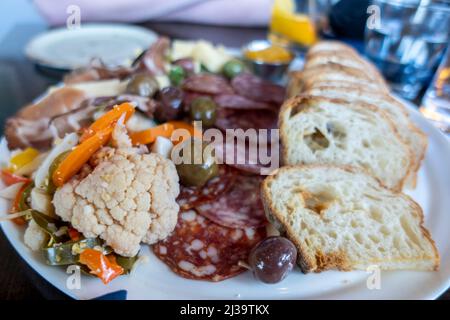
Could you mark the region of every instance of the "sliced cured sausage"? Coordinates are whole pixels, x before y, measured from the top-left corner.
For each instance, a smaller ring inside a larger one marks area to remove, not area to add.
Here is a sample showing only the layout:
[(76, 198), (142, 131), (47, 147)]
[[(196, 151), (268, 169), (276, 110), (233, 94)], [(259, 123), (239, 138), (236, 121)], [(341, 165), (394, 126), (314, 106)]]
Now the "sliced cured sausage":
[(204, 73), (196, 74), (189, 77), (184, 81), (182, 86), (184, 90), (194, 91), (195, 92), (213, 95), (223, 94), (228, 93), (233, 93), (233, 90), (226, 79), (220, 76), (212, 74)]
[(277, 124), (278, 118), (277, 113), (270, 110), (243, 110), (223, 109), (219, 109), (217, 113), (217, 117), (215, 125), (221, 130), (232, 129), (236, 129), (240, 128), (244, 130), (250, 129), (252, 128), (257, 130), (260, 129), (273, 129), (277, 128)]
[(180, 188), (180, 193), (177, 199), (177, 202), (182, 210), (190, 209), (207, 202), (213, 201), (223, 193), (227, 191), (233, 184), (236, 178), (237, 172), (233, 169), (225, 165), (221, 165), (219, 168), (219, 174), (215, 177), (207, 182), (204, 187), (188, 187), (181, 185)]
[(266, 81), (249, 73), (242, 73), (231, 80), (231, 85), (235, 92), (239, 94), (255, 101), (266, 102), (272, 102), (280, 106), (283, 103), (285, 95), (285, 88), (281, 86)]
[(243, 96), (235, 94), (221, 94), (214, 97), (214, 100), (218, 106), (222, 108), (226, 108), (242, 110), (268, 110), (273, 110), (278, 107), (268, 103), (255, 101), (247, 98)]
[(260, 187), (263, 177), (257, 176), (249, 176), (241, 175), (237, 177), (232, 188), (214, 201), (197, 206), (196, 211), (216, 223), (223, 226), (233, 228), (260, 227), (266, 225), (267, 221), (264, 212), (262, 201), (260, 195)]
[(153, 251), (157, 257), (161, 260), (174, 272), (183, 277), (191, 279), (213, 281), (220, 281), (237, 275), (246, 270), (246, 269), (239, 265), (239, 261), (247, 261), (251, 249), (266, 236), (266, 232), (265, 228), (258, 228), (236, 229), (226, 228), (216, 224), (192, 210), (181, 212), (175, 229), (171, 236), (153, 246)]

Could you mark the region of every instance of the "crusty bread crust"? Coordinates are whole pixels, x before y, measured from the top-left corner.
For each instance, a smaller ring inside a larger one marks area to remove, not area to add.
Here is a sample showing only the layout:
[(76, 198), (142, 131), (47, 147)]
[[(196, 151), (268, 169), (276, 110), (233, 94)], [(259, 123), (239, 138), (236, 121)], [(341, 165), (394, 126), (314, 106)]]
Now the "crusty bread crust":
[[(289, 140), (285, 130), (282, 129), (289, 124), (284, 123), (285, 114), (290, 114), (294, 108), (296, 114), (307, 112), (314, 106), (312, 105), (322, 102), (328, 102), (336, 104), (344, 108), (348, 108), (346, 101), (341, 99), (335, 99), (311, 96), (305, 94), (301, 94), (285, 101), (280, 110), (278, 122), (278, 126), (280, 130), (281, 161), (282, 165), (291, 165), (287, 160), (287, 147)], [(397, 129), (391, 118), (387, 115), (385, 111), (381, 110), (373, 105), (360, 102), (359, 106), (377, 113), (384, 119), (392, 131), (392, 133), (407, 150), (409, 159), (408, 173), (398, 182), (398, 184), (392, 187), (393, 190), (398, 191), (402, 190), (404, 184), (408, 176), (414, 162), (414, 156), (410, 147), (403, 140), (399, 134)]]
[[(346, 253), (342, 251), (325, 254), (322, 252), (318, 252), (313, 256), (309, 255), (306, 246), (298, 238), (294, 230), (285, 219), (283, 214), (276, 209), (271, 196), (269, 186), (273, 180), (277, 179), (281, 172), (295, 169), (310, 168), (337, 168), (352, 173), (362, 172), (368, 175), (379, 183), (380, 187), (385, 188), (378, 179), (363, 170), (349, 166), (335, 166), (316, 164), (311, 165), (285, 166), (280, 168), (264, 180), (261, 186), (261, 195), (265, 212), (268, 219), (283, 234), (294, 243), (298, 251), (298, 258), (297, 263), (303, 273), (320, 272), (332, 269), (337, 269), (341, 271), (350, 271), (354, 269), (348, 260)], [(430, 243), (433, 249), (433, 270), (438, 271), (440, 264), (440, 258), (438, 250), (434, 241), (431, 237), (430, 232), (424, 227), (424, 217), (422, 209), (411, 197), (402, 193), (396, 192), (396, 195), (405, 198), (411, 205), (412, 211), (417, 214), (420, 220), (420, 228), (424, 236)], [(382, 262), (373, 260), (371, 263), (376, 264)], [(395, 261), (401, 262), (401, 258)]]
[[(325, 84), (317, 83), (304, 89), (305, 94), (308, 94), (315, 89), (324, 91), (331, 90), (348, 90), (355, 94), (355, 96), (374, 96), (387, 102), (397, 108), (404, 116), (408, 120), (408, 124), (407, 128), (401, 128), (394, 123), (397, 130), (407, 130), (413, 133), (413, 137), (419, 148), (414, 148), (413, 153), (413, 162), (411, 168), (411, 172), (404, 185), (410, 188), (415, 188), (416, 184), (416, 179), (418, 171), (424, 158), (427, 147), (427, 137), (425, 133), (415, 125), (409, 117), (409, 113), (405, 106), (389, 94), (386, 93), (369, 90), (365, 87), (360, 85), (353, 85), (349, 84), (345, 89), (329, 84)], [(395, 117), (389, 115), (392, 120), (396, 120)], [(402, 138), (409, 146), (409, 142), (405, 140), (402, 135)]]
[[(340, 74), (352, 79), (358, 79), (358, 84), (360, 82), (375, 89), (388, 93), (388, 89), (384, 85), (380, 85), (379, 83), (375, 81), (364, 72), (359, 69), (341, 65), (333, 62), (330, 62), (325, 64), (316, 66), (302, 71), (296, 77), (296, 87), (297, 92), (303, 92), (307, 88), (313, 84), (322, 81), (326, 81), (328, 76), (333, 73)], [(353, 80), (352, 83), (357, 83)]]
[[(304, 70), (300, 72), (291, 72), (287, 90), (287, 97), (292, 97), (298, 94), (304, 93), (313, 88), (328, 86), (336, 86), (349, 90), (358, 91), (360, 95), (369, 90), (378, 92), (385, 95), (385, 99), (390, 103), (394, 104), (399, 107), (404, 114), (409, 115), (405, 106), (389, 94), (389, 90), (384, 79), (374, 64), (358, 54), (358, 52), (351, 47), (339, 41), (322, 41), (310, 48), (306, 55), (306, 59)], [(426, 151), (428, 142), (426, 136), (411, 120), (408, 129), (414, 134), (414, 162), (410, 169), (410, 173), (404, 183), (407, 188), (415, 188), (417, 181), (417, 175)], [(330, 72), (337, 72), (347, 74), (352, 80), (346, 80), (344, 75), (342, 80), (328, 80), (326, 74)], [(373, 79), (371, 80), (379, 85), (374, 90), (374, 84), (366, 79)], [(361, 83), (354, 82), (355, 79), (361, 79)]]

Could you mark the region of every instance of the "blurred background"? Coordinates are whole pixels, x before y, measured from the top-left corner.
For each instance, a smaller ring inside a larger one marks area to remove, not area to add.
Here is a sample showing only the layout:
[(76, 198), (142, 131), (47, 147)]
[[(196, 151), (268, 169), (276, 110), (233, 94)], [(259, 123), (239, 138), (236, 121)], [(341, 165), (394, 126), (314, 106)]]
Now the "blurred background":
[[(439, 73), (435, 76), (439, 63), (443, 60), (448, 41), (450, 14), (450, 0), (242, 0), (238, 2), (229, 0), (109, 0), (90, 1), (86, 0), (2, 0), (0, 4), (0, 96), (2, 108), (0, 123), (19, 106), (28, 102), (61, 76), (61, 72), (46, 67), (45, 73), (37, 72), (32, 62), (26, 60), (24, 53), (27, 43), (37, 35), (54, 28), (76, 29), (89, 23), (132, 23), (173, 38), (190, 39), (204, 39), (231, 47), (239, 48), (254, 39), (267, 39), (272, 42), (296, 48), (300, 54), (320, 38), (336, 38), (349, 43), (376, 63), (397, 94), (420, 105), (425, 94), (425, 115), (435, 120), (444, 131), (448, 131), (449, 117), (439, 98), (447, 94), (448, 73), (444, 61)], [(53, 55), (54, 66), (58, 66), (58, 60), (65, 57)], [(18, 83), (24, 86), (22, 75), (27, 79), (25, 87), (19, 88)], [(43, 70), (42, 62), (38, 69)]]
[[(295, 50), (300, 61), (306, 49), (321, 38), (342, 40), (353, 46), (376, 64), (386, 78), (397, 95), (414, 103), (420, 111), (446, 133), (450, 132), (450, 61), (448, 48), (450, 24), (450, 0), (209, 0), (1, 0), (0, 5), (0, 127), (3, 128), (5, 119), (13, 114), (22, 106), (32, 101), (51, 85), (59, 82), (65, 73), (78, 63), (81, 58), (101, 58), (105, 61), (128, 63), (146, 47), (124, 53), (131, 55), (125, 59), (112, 49), (98, 50), (95, 40), (72, 42), (71, 60), (67, 63), (67, 49), (64, 54), (59, 50), (65, 40), (75, 35), (74, 31), (87, 29), (90, 23), (117, 23), (138, 26), (148, 31), (178, 39), (203, 39), (238, 50), (253, 40), (264, 40)], [(0, 251), (5, 258), (0, 275), (0, 283), (6, 284), (5, 290), (1, 290), (0, 298), (18, 298), (35, 297), (41, 294), (50, 297), (58, 297), (59, 293), (31, 272), (27, 272), (38, 287), (38, 291), (30, 284), (30, 280), (21, 276), (17, 266), (29, 271), (6, 243), (1, 234)], [(48, 37), (35, 37), (59, 29), (67, 33), (52, 34)], [(90, 30), (89, 37), (105, 37)]]

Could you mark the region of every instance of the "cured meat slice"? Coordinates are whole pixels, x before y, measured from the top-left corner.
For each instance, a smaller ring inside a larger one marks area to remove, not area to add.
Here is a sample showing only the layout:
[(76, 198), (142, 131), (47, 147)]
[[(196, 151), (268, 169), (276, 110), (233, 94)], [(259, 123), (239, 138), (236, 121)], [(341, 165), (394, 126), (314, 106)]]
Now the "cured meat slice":
[(213, 95), (229, 93), (233, 93), (233, 90), (226, 79), (220, 76), (212, 74), (204, 73), (196, 74), (189, 77), (184, 81), (182, 86), (184, 90), (187, 90), (202, 93)]
[(172, 235), (152, 247), (154, 253), (161, 260), (174, 272), (183, 277), (191, 279), (213, 281), (221, 281), (237, 275), (246, 270), (246, 269), (239, 265), (239, 261), (247, 261), (249, 253), (255, 245), (266, 237), (266, 228), (261, 228), (233, 229), (220, 226), (191, 210), (180, 213), (176, 227)]
[(222, 108), (226, 108), (244, 110), (262, 110), (266, 109), (270, 110), (274, 110), (279, 107), (268, 103), (255, 101), (247, 98), (243, 96), (235, 94), (221, 94), (214, 97), (214, 100), (218, 106)]
[(138, 69), (146, 71), (155, 76), (162, 75), (166, 74), (165, 66), (166, 60), (166, 55), (168, 50), (170, 46), (170, 40), (166, 37), (159, 37), (150, 47), (143, 55), (138, 64)]
[(233, 184), (237, 173), (234, 169), (225, 165), (221, 165), (219, 168), (219, 173), (217, 177), (215, 177), (207, 182), (206, 185), (200, 188), (196, 187), (191, 187), (181, 186), (179, 195), (177, 199), (177, 202), (182, 210), (185, 210), (193, 208), (198, 205), (208, 202), (213, 201), (219, 196), (223, 193), (227, 191)]
[(265, 102), (272, 102), (280, 106), (283, 103), (285, 95), (285, 88), (281, 86), (268, 82), (260, 78), (248, 73), (242, 73), (237, 76), (231, 81), (231, 85), (235, 92), (243, 96), (256, 101)]
[(217, 113), (217, 118), (215, 124), (218, 128), (222, 130), (231, 129), (236, 129), (240, 128), (244, 130), (250, 129), (252, 128), (257, 130), (260, 129), (273, 129), (277, 128), (277, 124), (278, 118), (277, 113), (269, 110), (242, 110), (224, 109), (220, 108)]
[(273, 137), (275, 141), (267, 141), (267, 143), (261, 143), (260, 138), (248, 140), (244, 143), (242, 140), (238, 141), (229, 141), (214, 143), (216, 158), (221, 162), (219, 162), (248, 173), (260, 175), (266, 175), (278, 167), (280, 159), (278, 137)]
[(260, 227), (266, 225), (267, 221), (264, 212), (262, 201), (260, 195), (260, 185), (263, 179), (261, 176), (249, 176), (241, 175), (237, 177), (232, 188), (227, 192), (223, 194), (213, 202), (203, 204), (196, 207), (197, 212), (223, 227), (237, 228)]

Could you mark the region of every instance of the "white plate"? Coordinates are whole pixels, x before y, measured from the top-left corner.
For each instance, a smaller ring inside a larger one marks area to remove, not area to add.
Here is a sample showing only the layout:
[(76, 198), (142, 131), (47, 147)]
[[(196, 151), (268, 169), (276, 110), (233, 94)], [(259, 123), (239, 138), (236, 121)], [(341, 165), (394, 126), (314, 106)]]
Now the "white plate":
[(82, 24), (81, 28), (73, 29), (61, 28), (52, 30), (39, 35), (30, 41), (25, 50), (27, 57), (38, 64), (49, 67), (69, 70), (85, 66), (94, 58), (99, 58), (107, 65), (112, 67), (123, 65), (130, 65), (133, 60), (144, 50), (148, 48), (157, 38), (157, 34), (147, 29), (131, 25), (113, 24)]
[[(304, 275), (297, 269), (288, 276), (286, 280), (276, 285), (265, 285), (253, 279), (251, 273), (247, 272), (237, 277), (217, 283), (183, 279), (172, 272), (148, 250), (148, 246), (143, 246), (142, 253), (149, 257), (149, 262), (139, 266), (133, 275), (120, 277), (107, 286), (103, 285), (99, 280), (83, 276), (81, 282), (81, 290), (69, 290), (66, 286), (67, 275), (64, 268), (46, 266), (38, 254), (32, 252), (23, 244), (23, 230), (10, 222), (2, 222), (2, 227), (8, 239), (19, 254), (32, 268), (56, 287), (75, 299), (87, 299), (121, 289), (127, 289), (129, 299), (304, 299), (435, 299), (450, 286), (450, 242), (449, 238), (450, 222), (450, 145), (446, 138), (416, 111), (411, 104), (409, 108), (413, 119), (429, 136), (429, 145), (425, 159), (419, 174), (418, 185), (415, 191), (408, 192), (424, 209), (426, 226), (431, 232), (441, 255), (441, 267), (439, 272), (387, 271), (381, 272), (381, 290), (368, 290), (366, 283), (371, 274), (364, 272), (344, 272), (330, 271), (319, 274)], [(6, 201), (0, 201), (0, 212), (6, 212), (8, 205)], [(5, 154), (4, 150), (0, 150), (0, 157)]]

